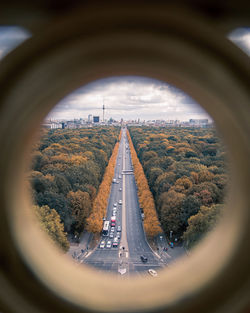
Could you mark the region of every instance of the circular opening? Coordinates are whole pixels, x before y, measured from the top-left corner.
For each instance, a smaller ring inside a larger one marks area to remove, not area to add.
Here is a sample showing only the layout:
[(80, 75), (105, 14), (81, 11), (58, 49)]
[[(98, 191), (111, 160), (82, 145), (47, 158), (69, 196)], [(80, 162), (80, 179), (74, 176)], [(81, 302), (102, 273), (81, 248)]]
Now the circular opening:
[[(149, 13), (139, 11), (141, 17), (139, 25), (135, 15), (127, 12), (117, 14), (105, 12), (97, 13), (98, 23), (94, 26), (91, 19), (93, 15), (85, 16), (81, 14), (79, 19), (69, 20), (65, 33), (65, 22), (44, 34), (43, 38), (31, 40), (20, 51), (19, 55), (15, 54), (3, 64), (3, 73), (0, 80), (4, 85), (2, 99), (4, 118), (1, 123), (1, 140), (6, 146), (1, 162), (4, 185), (2, 190), (3, 230), (11, 238), (7, 249), (10, 256), (11, 265), (16, 264), (15, 278), (7, 278), (11, 286), (15, 280), (19, 285), (27, 274), (30, 282), (23, 288), (22, 293), (30, 304), (39, 303), (40, 308), (48, 308), (47, 312), (60, 308), (62, 312), (95, 310), (103, 312), (161, 310), (184, 312), (192, 310), (212, 311), (216, 307), (230, 305), (227, 299), (241, 291), (242, 304), (247, 298), (247, 290), (243, 288), (249, 283), (249, 255), (244, 245), (249, 237), (248, 223), (249, 219), (249, 197), (247, 189), (249, 162), (248, 136), (249, 131), (248, 112), (249, 95), (247, 87), (248, 80), (244, 65), (246, 60), (237, 58), (236, 49), (197, 21), (193, 23), (183, 17), (180, 26), (166, 12), (153, 11)], [(85, 268), (74, 268), (62, 257), (58, 263), (60, 253), (52, 250), (35, 226), (29, 212), (23, 177), (25, 166), (25, 155), (32, 140), (31, 135), (54, 104), (68, 93), (80, 86), (96, 79), (114, 75), (124, 75), (129, 74), (148, 76), (169, 82), (187, 92), (206, 109), (214, 119), (229, 149), (232, 164), (232, 191), (226, 214), (218, 227), (199, 249), (185, 263), (181, 263), (170, 271), (164, 271), (157, 280), (148, 279), (126, 280), (121, 283), (115, 279)], [(129, 18), (134, 28), (124, 28), (120, 20), (121, 16)], [(219, 251), (214, 255), (214, 248), (226, 232), (228, 237), (221, 243)], [(33, 238), (36, 238), (39, 253), (33, 249)], [(90, 33), (86, 36), (86, 24), (90, 23)], [(208, 36), (205, 41), (201, 29), (206, 30)], [(19, 68), (18, 75), (13, 78), (14, 68)], [(10, 120), (15, 121), (11, 131), (8, 124)], [(40, 298), (49, 300), (46, 305), (41, 303)], [(10, 298), (6, 297), (6, 301), (10, 306)], [(152, 27), (151, 21), (157, 22)], [(46, 259), (40, 256), (46, 255)]]
[[(228, 176), (225, 156), (226, 152), (215, 131), (212, 119), (195, 101), (179, 90), (163, 82), (143, 77), (124, 76), (108, 78), (94, 82), (77, 90), (61, 101), (49, 114), (41, 126), (41, 141), (34, 142), (31, 171), (29, 175), (33, 193), (35, 208), (46, 231), (57, 244), (76, 262), (89, 264), (98, 270), (103, 270), (126, 276), (134, 274), (151, 274), (173, 263), (180, 257), (187, 255), (192, 247), (210, 230), (214, 228), (221, 213)], [(128, 140), (127, 129), (132, 137), (133, 148)], [(62, 225), (57, 224), (60, 218)], [(66, 233), (62, 233), (62, 226)], [(193, 221), (188, 219), (193, 216)]]

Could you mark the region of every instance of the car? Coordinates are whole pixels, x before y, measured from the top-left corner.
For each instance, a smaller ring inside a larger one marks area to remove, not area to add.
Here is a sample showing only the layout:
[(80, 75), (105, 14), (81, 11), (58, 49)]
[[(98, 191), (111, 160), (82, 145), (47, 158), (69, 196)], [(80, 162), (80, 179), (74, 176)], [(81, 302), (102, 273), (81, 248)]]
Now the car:
[(118, 178), (121, 179), (122, 178), (120, 174)]
[(122, 205), (122, 200), (119, 200), (119, 204)]
[(100, 246), (100, 248), (104, 248), (105, 246), (105, 241), (101, 241), (99, 248)]
[(113, 242), (113, 246), (112, 244), (113, 248), (117, 248), (118, 246), (118, 242)]
[(148, 259), (146, 256), (142, 255), (141, 254), (141, 258), (140, 256), (142, 262), (145, 263), (149, 260)]
[(117, 202), (115, 202), (113, 206), (116, 207), (117, 207)]
[(117, 227), (117, 232), (121, 232), (121, 226), (119, 224)]
[(113, 179), (113, 183), (116, 183), (116, 179)]
[(117, 215), (117, 211), (114, 211), (113, 209), (112, 215), (115, 216)]
[(158, 273), (153, 269), (149, 269), (148, 272), (150, 275), (154, 277), (158, 276)]
[(116, 222), (111, 222), (111, 227), (114, 228), (116, 224), (114, 223)]
[(119, 184), (119, 180), (118, 179), (116, 183)]
[(118, 242), (118, 240), (119, 242), (118, 237), (115, 237), (113, 241), (114, 242)]
[(122, 191), (122, 188), (119, 188), (119, 191)]
[(114, 238), (114, 234), (111, 232), (109, 235), (110, 240), (111, 239)]
[(120, 239), (121, 237), (121, 233), (117, 233), (117, 238)]
[(112, 244), (111, 241), (107, 241), (106, 246), (106, 248), (111, 248)]
[(113, 232), (115, 231), (115, 227), (111, 227), (110, 231)]

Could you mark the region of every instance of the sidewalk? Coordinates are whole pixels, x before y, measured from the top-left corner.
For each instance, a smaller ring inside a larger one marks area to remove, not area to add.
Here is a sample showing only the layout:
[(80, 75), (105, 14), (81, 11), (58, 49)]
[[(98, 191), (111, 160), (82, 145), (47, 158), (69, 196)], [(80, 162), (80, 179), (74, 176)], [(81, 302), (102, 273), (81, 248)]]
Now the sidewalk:
[(80, 237), (80, 242), (78, 243), (70, 242), (70, 247), (67, 253), (68, 256), (70, 256), (75, 259), (78, 259), (86, 254), (88, 254), (87, 253), (89, 249), (89, 243), (90, 243), (93, 236), (93, 234), (87, 232), (83, 232), (81, 236)]
[[(160, 256), (164, 263), (168, 264), (173, 263), (178, 259), (182, 257), (183, 256), (188, 256), (186, 251), (184, 247), (180, 244), (176, 245), (171, 248), (169, 244), (167, 239), (164, 234), (162, 234), (156, 238), (157, 248), (157, 252)], [(167, 250), (167, 251), (165, 250), (166, 248)]]

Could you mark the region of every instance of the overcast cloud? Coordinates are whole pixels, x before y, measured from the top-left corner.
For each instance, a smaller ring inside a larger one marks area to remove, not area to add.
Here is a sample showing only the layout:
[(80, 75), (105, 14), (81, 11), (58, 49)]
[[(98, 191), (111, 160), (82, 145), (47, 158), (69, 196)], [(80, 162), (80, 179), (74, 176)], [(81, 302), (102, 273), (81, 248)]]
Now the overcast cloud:
[(193, 100), (178, 89), (171, 86), (163, 82), (154, 79), (135, 76), (125, 76), (123, 77), (113, 77), (96, 81), (85, 86), (77, 90), (61, 101), (50, 114), (50, 117), (59, 119), (76, 118), (86, 118), (89, 114), (102, 116), (102, 106), (105, 105), (105, 119), (113, 118), (118, 120), (122, 118), (127, 119), (179, 119), (183, 120), (191, 118), (206, 118), (207, 114)]
[[(148, 78), (132, 76), (125, 76), (123, 77), (113, 77), (96, 81), (89, 84), (77, 90), (62, 100), (50, 113), (48, 117), (58, 119), (86, 118), (90, 114), (102, 117), (102, 105), (105, 104), (105, 119), (113, 118), (119, 120), (120, 118), (129, 119), (170, 119), (187, 120), (191, 118), (209, 118), (205, 111), (191, 98), (178, 89), (164, 82)], [(4, 57), (7, 53), (13, 49), (26, 39), (31, 36), (26, 30), (16, 27), (0, 27), (0, 58)], [(244, 51), (250, 56), (250, 28), (239, 28), (232, 32), (228, 37)]]

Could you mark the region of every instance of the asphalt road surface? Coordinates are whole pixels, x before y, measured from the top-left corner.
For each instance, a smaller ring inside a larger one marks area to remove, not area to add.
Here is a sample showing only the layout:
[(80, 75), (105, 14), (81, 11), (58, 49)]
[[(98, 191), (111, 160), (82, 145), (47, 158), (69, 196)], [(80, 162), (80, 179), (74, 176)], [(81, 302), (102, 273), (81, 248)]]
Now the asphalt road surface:
[[(116, 225), (113, 234), (114, 238), (110, 238), (111, 229), (110, 227), (108, 236), (102, 236), (97, 248), (92, 252), (88, 253), (83, 260), (83, 262), (99, 270), (103, 270), (117, 273), (125, 276), (141, 273), (150, 269), (158, 269), (166, 265), (158, 255), (154, 253), (148, 244), (145, 236), (138, 199), (129, 145), (126, 133), (126, 129), (122, 129), (122, 135), (119, 148), (115, 170), (114, 179), (111, 189), (107, 210), (106, 221), (110, 221), (113, 214), (113, 208), (117, 208), (116, 215)], [(118, 241), (118, 247), (113, 247), (113, 242), (120, 233), (120, 238)], [(140, 256), (145, 256), (148, 260), (144, 263)], [(107, 241), (111, 241), (111, 248), (107, 247)], [(105, 244), (104, 247), (99, 247), (104, 240)], [(121, 232), (116, 231), (119, 225), (121, 228)], [(121, 199), (122, 204), (118, 204)]]

